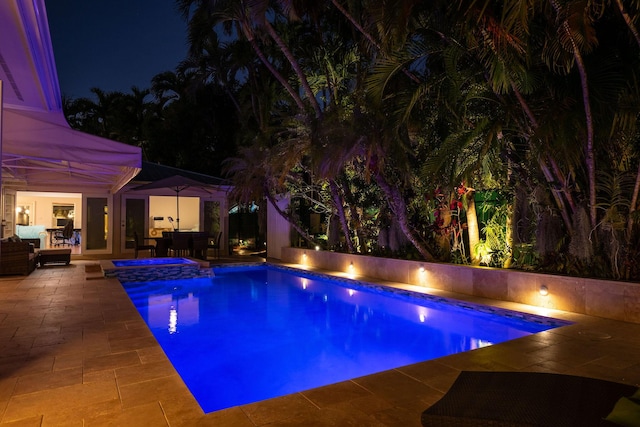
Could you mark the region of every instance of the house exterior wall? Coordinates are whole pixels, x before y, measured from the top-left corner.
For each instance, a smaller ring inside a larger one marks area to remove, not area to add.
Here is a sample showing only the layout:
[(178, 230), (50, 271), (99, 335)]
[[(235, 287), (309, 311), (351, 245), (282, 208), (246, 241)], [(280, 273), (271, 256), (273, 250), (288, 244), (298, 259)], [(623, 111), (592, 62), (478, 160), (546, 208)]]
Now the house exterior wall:
[[(282, 254), (281, 253), (282, 248), (290, 245), (290, 225), (287, 220), (282, 217), (273, 206), (271, 202), (267, 202), (267, 258), (277, 259), (281, 259)], [(287, 198), (278, 201), (279, 208), (282, 210), (286, 209), (289, 203), (289, 199)]]

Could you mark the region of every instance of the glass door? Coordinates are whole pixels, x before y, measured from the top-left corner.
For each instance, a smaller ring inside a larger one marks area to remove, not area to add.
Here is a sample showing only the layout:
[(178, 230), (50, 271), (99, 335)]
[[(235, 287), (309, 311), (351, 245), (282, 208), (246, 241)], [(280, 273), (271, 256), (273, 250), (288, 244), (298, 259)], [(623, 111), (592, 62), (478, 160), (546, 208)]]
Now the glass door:
[(0, 232), (0, 237), (9, 237), (15, 234), (15, 212), (16, 206), (15, 202), (16, 198), (16, 194), (15, 190), (4, 189), (3, 206), (3, 214)]
[(123, 253), (132, 252), (135, 245), (134, 236), (134, 231), (140, 239), (147, 237), (148, 223), (148, 205), (146, 197), (139, 197), (125, 195), (122, 207), (123, 211), (120, 218), (124, 218), (124, 223), (122, 228), (124, 229), (124, 236), (122, 236), (121, 250)]
[(87, 254), (111, 253), (112, 242), (111, 221), (111, 198), (107, 195), (89, 195), (83, 194), (83, 224), (82, 230), (83, 236), (82, 240), (83, 252)]

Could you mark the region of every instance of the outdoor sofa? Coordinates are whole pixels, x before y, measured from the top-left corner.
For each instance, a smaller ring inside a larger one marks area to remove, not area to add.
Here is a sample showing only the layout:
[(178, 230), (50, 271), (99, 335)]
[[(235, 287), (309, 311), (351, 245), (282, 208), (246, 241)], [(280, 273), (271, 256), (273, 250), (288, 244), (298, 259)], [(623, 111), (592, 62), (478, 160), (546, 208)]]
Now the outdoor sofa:
[(40, 239), (21, 239), (14, 237), (11, 237), (0, 240), (0, 275), (27, 275), (35, 270), (38, 260), (40, 244)]
[(35, 270), (38, 264), (42, 267), (48, 264), (59, 264), (70, 265), (71, 249), (40, 249), (41, 238), (26, 239), (22, 239), (17, 236), (0, 239), (0, 275), (28, 275)]

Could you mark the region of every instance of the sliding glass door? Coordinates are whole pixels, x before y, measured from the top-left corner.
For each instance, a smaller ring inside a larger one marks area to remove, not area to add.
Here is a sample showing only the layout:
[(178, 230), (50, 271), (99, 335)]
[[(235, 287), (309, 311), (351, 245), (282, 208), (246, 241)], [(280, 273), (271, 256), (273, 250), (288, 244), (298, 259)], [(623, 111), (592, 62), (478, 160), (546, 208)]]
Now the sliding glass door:
[(124, 218), (123, 228), (124, 230), (124, 236), (121, 236), (121, 253), (132, 253), (135, 244), (134, 239), (134, 233), (137, 233), (139, 238), (142, 239), (148, 235), (148, 206), (146, 197), (128, 195), (124, 195), (121, 210), (121, 218)]
[(111, 253), (112, 235), (110, 228), (112, 224), (111, 217), (111, 197), (108, 195), (89, 195), (83, 194), (83, 210), (84, 214), (83, 219), (82, 235), (83, 253), (90, 254)]

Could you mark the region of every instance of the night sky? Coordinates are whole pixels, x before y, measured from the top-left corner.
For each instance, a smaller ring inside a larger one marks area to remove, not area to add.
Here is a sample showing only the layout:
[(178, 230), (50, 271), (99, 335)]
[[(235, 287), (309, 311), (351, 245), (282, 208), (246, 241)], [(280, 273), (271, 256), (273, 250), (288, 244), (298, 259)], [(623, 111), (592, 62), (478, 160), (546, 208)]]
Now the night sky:
[(132, 85), (142, 89), (150, 87), (152, 77), (164, 71), (173, 71), (181, 60), (185, 59), (187, 50), (186, 33), (186, 24), (175, 8), (175, 0), (45, 0), (60, 85), (63, 94), (72, 98), (93, 97), (90, 90), (94, 86), (106, 91), (118, 91), (130, 93)]

